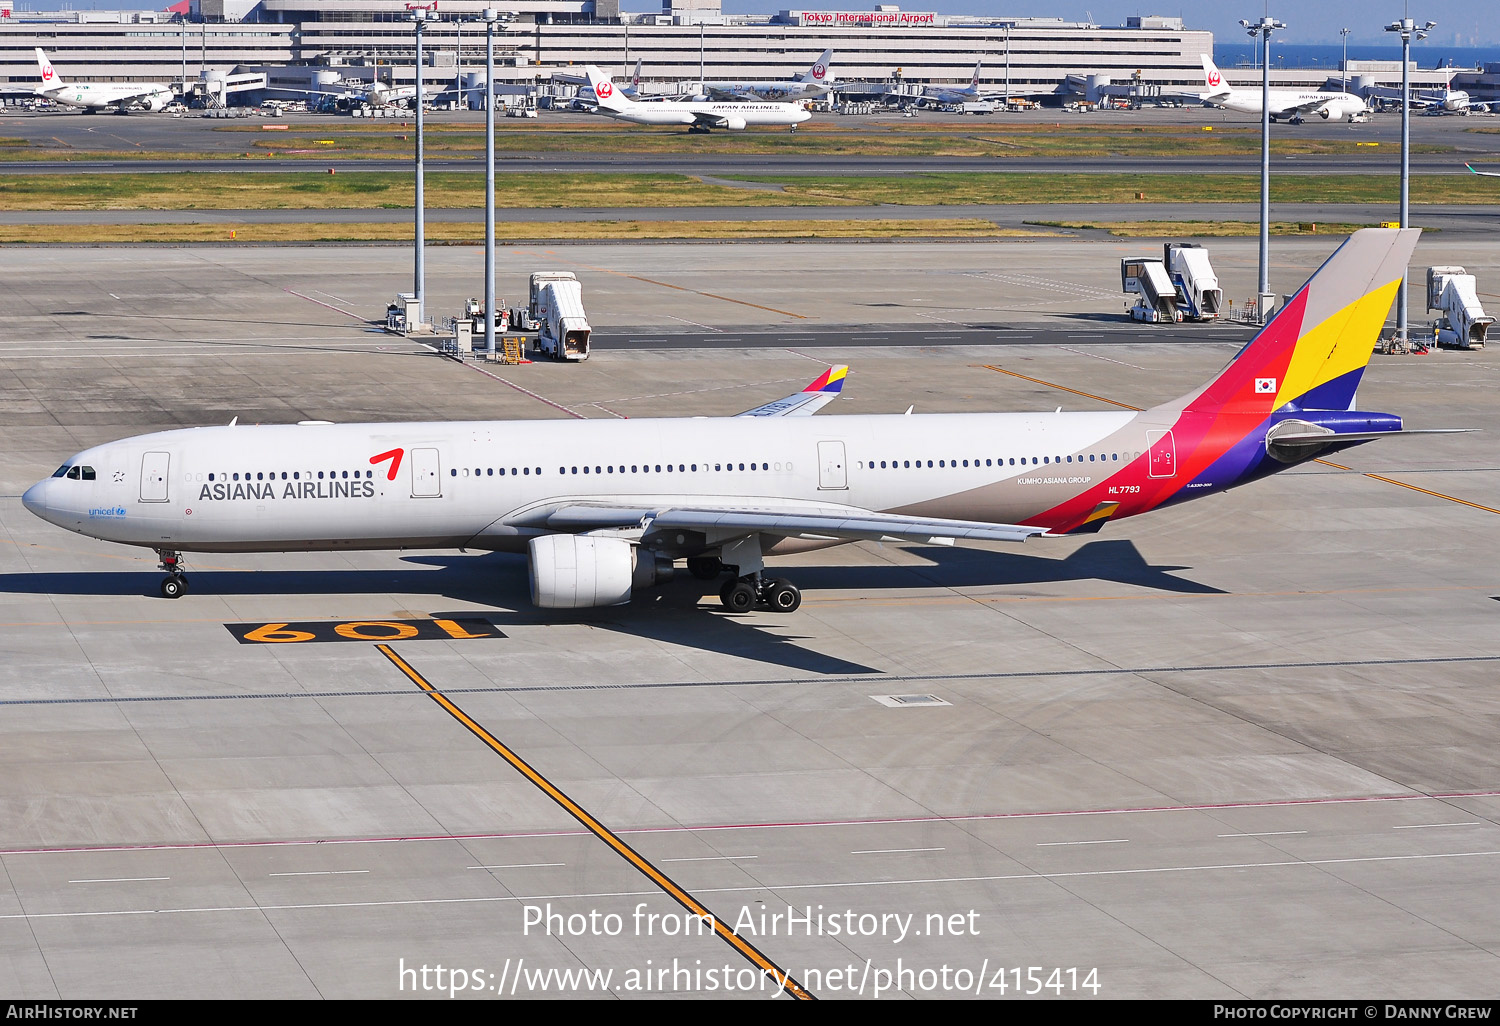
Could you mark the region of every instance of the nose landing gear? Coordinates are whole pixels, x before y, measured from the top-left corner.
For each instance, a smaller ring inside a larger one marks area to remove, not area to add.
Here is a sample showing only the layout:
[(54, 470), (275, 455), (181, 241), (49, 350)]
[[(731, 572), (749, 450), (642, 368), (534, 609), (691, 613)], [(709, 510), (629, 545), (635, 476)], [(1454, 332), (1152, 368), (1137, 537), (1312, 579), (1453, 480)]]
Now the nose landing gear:
[(162, 597), (169, 599), (179, 598), (188, 591), (188, 582), (183, 569), (181, 554), (173, 550), (157, 549), (160, 562), (158, 567), (167, 573), (159, 586)]

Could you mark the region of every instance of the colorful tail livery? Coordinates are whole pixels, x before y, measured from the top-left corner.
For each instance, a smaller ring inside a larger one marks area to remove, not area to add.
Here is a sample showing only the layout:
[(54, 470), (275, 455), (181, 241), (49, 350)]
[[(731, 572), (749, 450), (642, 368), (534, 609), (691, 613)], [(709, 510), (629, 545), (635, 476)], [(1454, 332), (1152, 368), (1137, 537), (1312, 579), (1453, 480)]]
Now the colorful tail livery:
[(1214, 379), (1188, 395), (1139, 414), (1111, 448), (1132, 449), (1128, 431), (1138, 439), (1131, 462), (1117, 473), (1030, 521), (1060, 531), (1098, 530), (1100, 510), (1108, 503), (1120, 502), (1107, 516), (1128, 516), (1251, 481), (1308, 458), (1385, 435), (1404, 432), (1399, 415), (1355, 412), (1355, 392), (1401, 283), (1420, 234), (1419, 229), (1366, 229), (1355, 232)]

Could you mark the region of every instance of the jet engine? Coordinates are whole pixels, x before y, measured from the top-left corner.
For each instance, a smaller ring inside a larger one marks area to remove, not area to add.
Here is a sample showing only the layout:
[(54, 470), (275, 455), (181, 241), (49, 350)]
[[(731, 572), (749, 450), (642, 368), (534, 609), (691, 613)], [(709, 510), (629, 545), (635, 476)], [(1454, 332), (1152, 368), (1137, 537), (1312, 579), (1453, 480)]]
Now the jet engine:
[(1333, 115), (1333, 111), (1330, 106), (1325, 106), (1317, 112), (1319, 117), (1325, 120), (1329, 120)]
[(648, 587), (670, 579), (673, 567), (670, 560), (655, 555), (619, 538), (559, 534), (538, 537), (530, 541), (530, 583), (532, 603), (541, 608), (583, 608), (624, 604), (630, 601), (632, 589)]
[(743, 117), (731, 117), (722, 118), (722, 127), (728, 130), (741, 131), (746, 129), (746, 123)]

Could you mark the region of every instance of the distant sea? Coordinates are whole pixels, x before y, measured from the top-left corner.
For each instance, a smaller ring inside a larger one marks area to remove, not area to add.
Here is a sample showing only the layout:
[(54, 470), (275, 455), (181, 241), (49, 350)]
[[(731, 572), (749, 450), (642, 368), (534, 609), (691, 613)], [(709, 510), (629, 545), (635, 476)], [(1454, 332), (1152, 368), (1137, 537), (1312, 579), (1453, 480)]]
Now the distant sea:
[[(1500, 62), (1500, 47), (1458, 47), (1425, 42), (1412, 45), (1411, 54), (1418, 67), (1425, 69), (1444, 67), (1476, 68), (1492, 62)], [(1337, 73), (1344, 50), (1340, 44), (1294, 44), (1278, 45), (1273, 36), (1271, 50), (1272, 68), (1312, 69), (1325, 68)], [(1248, 39), (1243, 43), (1214, 43), (1214, 60), (1222, 67), (1251, 66), (1257, 63), (1257, 45)], [(1349, 44), (1348, 55), (1349, 60), (1400, 60), (1401, 50), (1399, 40), (1393, 33), (1391, 44), (1374, 46)]]

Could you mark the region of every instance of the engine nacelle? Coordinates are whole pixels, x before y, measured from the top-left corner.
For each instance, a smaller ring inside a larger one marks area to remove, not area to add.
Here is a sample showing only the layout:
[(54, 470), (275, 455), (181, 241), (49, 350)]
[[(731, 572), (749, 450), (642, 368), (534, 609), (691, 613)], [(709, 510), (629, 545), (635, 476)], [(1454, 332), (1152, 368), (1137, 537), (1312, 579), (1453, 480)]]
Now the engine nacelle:
[(1333, 112), (1330, 106), (1325, 106), (1318, 111), (1318, 116), (1324, 120), (1328, 120), (1333, 116)]
[(742, 117), (730, 116), (724, 118), (722, 127), (728, 130), (741, 131), (746, 129), (746, 120)]
[(530, 541), (530, 583), (532, 603), (540, 608), (583, 608), (625, 604), (630, 600), (635, 568), (634, 546), (622, 539), (579, 535), (558, 534), (541, 536)]

